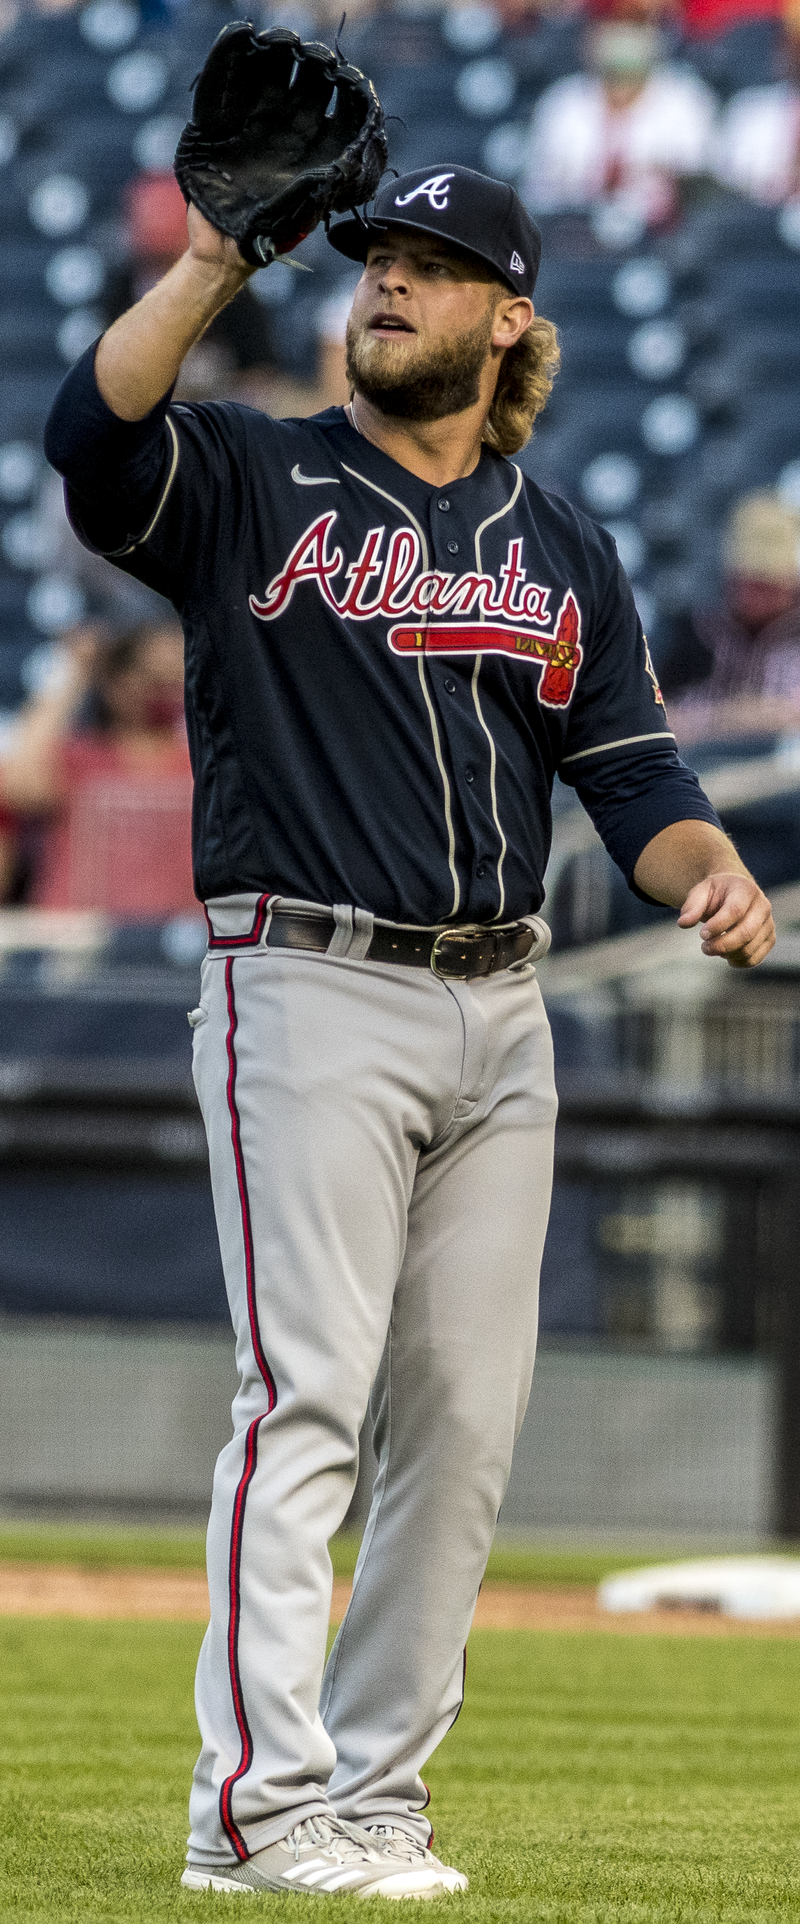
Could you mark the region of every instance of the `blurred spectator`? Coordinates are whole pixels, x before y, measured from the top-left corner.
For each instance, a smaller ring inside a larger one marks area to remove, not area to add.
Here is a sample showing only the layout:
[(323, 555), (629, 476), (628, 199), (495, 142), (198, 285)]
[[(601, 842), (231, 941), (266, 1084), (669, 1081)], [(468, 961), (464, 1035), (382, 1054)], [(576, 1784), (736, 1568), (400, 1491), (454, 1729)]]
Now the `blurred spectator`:
[(680, 740), (687, 742), (703, 738), (800, 730), (800, 512), (786, 505), (777, 493), (764, 490), (745, 495), (735, 506), (726, 529), (723, 548), (724, 580), (720, 603), (712, 608), (697, 608), (676, 619), (659, 664), (661, 685), (670, 700), (670, 718)]
[(745, 88), (734, 94), (723, 115), (718, 137), (716, 171), (725, 184), (768, 206), (800, 197), (800, 0), (791, 0), (783, 19), (783, 61), (785, 78), (772, 84)]
[(695, 74), (667, 63), (665, 38), (644, 0), (601, 0), (585, 38), (589, 71), (573, 74), (547, 88), (534, 109), (521, 174), (521, 193), (535, 211), (583, 210), (603, 201), (614, 201), (650, 227), (671, 219), (679, 204), (677, 181), (704, 172), (708, 167), (716, 108), (713, 94)]
[(36, 819), (43, 825), (39, 867), (27, 900), (48, 908), (94, 908), (122, 917), (156, 918), (197, 907), (192, 886), (190, 849), (191, 773), (183, 719), (183, 641), (178, 624), (168, 620), (132, 627), (110, 639), (96, 628), (77, 629), (62, 647), (46, 686), (21, 710), (11, 743), (0, 767), (0, 806), (25, 821)]

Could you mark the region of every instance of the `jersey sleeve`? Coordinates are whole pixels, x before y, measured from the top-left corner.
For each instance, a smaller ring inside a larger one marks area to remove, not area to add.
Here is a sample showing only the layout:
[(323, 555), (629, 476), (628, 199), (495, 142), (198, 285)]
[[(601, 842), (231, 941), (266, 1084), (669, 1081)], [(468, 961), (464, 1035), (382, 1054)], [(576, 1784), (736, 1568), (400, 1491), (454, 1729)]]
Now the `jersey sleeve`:
[(585, 659), (579, 672), (558, 772), (563, 783), (574, 787), (607, 848), (636, 894), (633, 872), (641, 852), (659, 831), (681, 820), (698, 819), (720, 828), (720, 821), (694, 773), (679, 757), (628, 580), (615, 557), (593, 631), (585, 640)]
[(186, 407), (172, 403), (170, 390), (143, 421), (128, 423), (114, 414), (100, 394), (94, 372), (94, 347), (75, 366), (60, 388), (45, 431), (45, 452), (52, 466), (65, 477), (67, 510), (74, 530), (83, 543), (169, 598), (178, 609), (219, 591), (241, 535), (245, 510), (246, 437), (236, 408), (223, 404)]

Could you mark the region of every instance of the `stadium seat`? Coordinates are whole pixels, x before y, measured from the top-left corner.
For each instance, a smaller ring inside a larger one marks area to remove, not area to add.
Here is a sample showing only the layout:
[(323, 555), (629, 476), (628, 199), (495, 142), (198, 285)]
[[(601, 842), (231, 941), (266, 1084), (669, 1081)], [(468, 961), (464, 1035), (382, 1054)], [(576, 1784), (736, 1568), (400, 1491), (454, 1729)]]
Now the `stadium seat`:
[(0, 309), (0, 355), (6, 379), (16, 378), (16, 370), (24, 371), (35, 368), (58, 366), (55, 316), (43, 305), (9, 304), (7, 294)]
[(634, 325), (620, 318), (597, 322), (572, 319), (559, 330), (562, 360), (557, 390), (571, 390), (573, 382), (592, 382), (598, 386), (628, 384), (649, 389), (666, 381), (672, 382), (680, 373), (686, 358), (686, 344), (683, 332), (671, 317), (660, 317)]
[(756, 323), (796, 325), (800, 309), (800, 255), (786, 253), (773, 258), (731, 257), (719, 262), (704, 298), (684, 304), (683, 317), (694, 339), (722, 346), (743, 331), (750, 331)]
[(40, 440), (46, 420), (64, 372), (64, 366), (55, 364), (51, 369), (19, 374), (0, 391), (0, 443), (20, 438)]
[(621, 315), (632, 325), (670, 311), (673, 289), (668, 270), (655, 254), (624, 258), (602, 256), (586, 259), (554, 259), (545, 253), (537, 289), (537, 307), (560, 325), (573, 320), (595, 325), (606, 320), (618, 323)]
[(680, 285), (706, 286), (730, 260), (778, 258), (786, 255), (787, 249), (780, 230), (776, 210), (759, 206), (739, 196), (721, 191), (708, 204), (688, 213), (678, 229), (660, 242), (659, 250)]
[(59, 128), (59, 165), (84, 180), (95, 202), (116, 204), (121, 189), (136, 170), (134, 151), (136, 124), (116, 113), (100, 112), (73, 117)]
[(775, 486), (781, 471), (787, 464), (800, 459), (800, 397), (793, 391), (788, 395), (775, 394), (763, 399), (759, 417), (742, 430), (731, 430), (708, 436), (688, 485), (687, 501), (692, 513), (702, 522), (708, 523), (721, 517), (735, 497), (756, 488)]
[(513, 17), (508, 26), (503, 44), (504, 53), (513, 65), (521, 85), (531, 99), (555, 81), (579, 70), (583, 63), (584, 22), (580, 10), (566, 9), (525, 14), (523, 31), (515, 31)]
[(754, 16), (732, 27), (726, 32), (691, 39), (684, 44), (684, 56), (701, 76), (719, 95), (726, 97), (742, 88), (767, 84), (783, 77), (780, 19), (777, 9), (773, 16), (759, 18)]
[(27, 692), (24, 681), (24, 663), (34, 648), (41, 643), (41, 635), (31, 628), (25, 615), (23, 604), (12, 603), (5, 583), (0, 576), (0, 710), (13, 711), (19, 707)]
[[(594, 382), (569, 386), (556, 430), (541, 436), (542, 459), (548, 475), (558, 479), (568, 492), (578, 486), (584, 491), (584, 504), (592, 508), (594, 502), (585, 495), (582, 478), (597, 457), (620, 456), (635, 463), (641, 479), (636, 494), (647, 483), (668, 471), (692, 452), (700, 430), (692, 403), (679, 394), (667, 394), (655, 401), (644, 395), (640, 386), (632, 382), (600, 389)], [(534, 452), (532, 466), (526, 470), (535, 474), (536, 456)], [(603, 512), (599, 499), (593, 511)]]
[(451, 110), (442, 106), (436, 115), (407, 113), (405, 127), (394, 123), (390, 128), (392, 164), (402, 173), (426, 166), (437, 167), (446, 161), (480, 170), (482, 163), (482, 154), (486, 133), (486, 124), (470, 119), (458, 112), (454, 101)]
[(701, 362), (693, 371), (687, 383), (688, 389), (707, 419), (728, 425), (745, 422), (761, 415), (764, 395), (785, 390), (790, 411), (796, 410), (795, 397), (800, 389), (800, 328), (785, 324), (772, 327), (764, 326), (741, 332), (720, 353)]

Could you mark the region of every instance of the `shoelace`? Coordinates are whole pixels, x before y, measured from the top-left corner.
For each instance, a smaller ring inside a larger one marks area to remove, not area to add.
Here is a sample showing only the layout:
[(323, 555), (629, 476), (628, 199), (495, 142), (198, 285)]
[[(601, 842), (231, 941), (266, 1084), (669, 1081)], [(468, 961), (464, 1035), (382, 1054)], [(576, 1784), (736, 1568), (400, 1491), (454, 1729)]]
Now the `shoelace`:
[(386, 1825), (369, 1827), (369, 1835), (381, 1839), (385, 1854), (389, 1854), (400, 1858), (425, 1860), (427, 1856), (427, 1848), (398, 1828)]
[(303, 1848), (311, 1848), (324, 1853), (331, 1853), (343, 1861), (355, 1858), (364, 1859), (366, 1853), (363, 1840), (341, 1819), (335, 1825), (325, 1818), (310, 1817), (296, 1825), (283, 1841), (293, 1849), (296, 1862)]

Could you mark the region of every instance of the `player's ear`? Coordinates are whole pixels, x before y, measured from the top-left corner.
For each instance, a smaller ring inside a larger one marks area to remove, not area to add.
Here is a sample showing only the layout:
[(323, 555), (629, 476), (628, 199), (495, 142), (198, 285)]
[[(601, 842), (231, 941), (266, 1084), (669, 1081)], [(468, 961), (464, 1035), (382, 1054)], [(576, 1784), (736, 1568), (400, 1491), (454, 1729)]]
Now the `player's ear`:
[(527, 298), (512, 296), (503, 298), (497, 303), (491, 344), (502, 351), (513, 346), (530, 325), (534, 317), (533, 303)]

